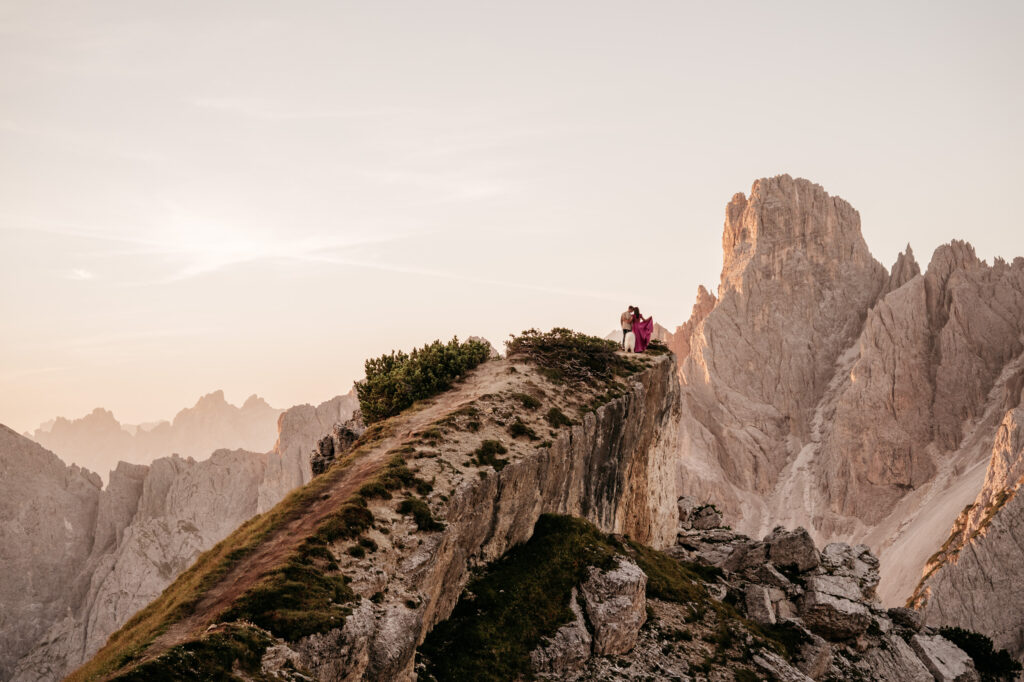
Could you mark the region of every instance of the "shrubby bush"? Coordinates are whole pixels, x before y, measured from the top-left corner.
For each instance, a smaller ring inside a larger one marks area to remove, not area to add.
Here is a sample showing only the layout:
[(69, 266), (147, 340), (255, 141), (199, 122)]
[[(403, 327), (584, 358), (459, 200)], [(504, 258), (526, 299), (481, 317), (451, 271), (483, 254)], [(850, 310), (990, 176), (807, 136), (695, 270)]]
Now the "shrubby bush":
[(366, 360), (365, 365), (366, 379), (355, 384), (364, 422), (370, 424), (397, 414), (417, 401), (436, 395), (450, 388), (453, 382), (489, 358), (490, 350), (487, 344), (477, 341), (459, 342), (456, 337), (444, 344), (439, 340), (407, 353), (399, 351)]
[(640, 366), (636, 361), (617, 353), (620, 347), (617, 343), (564, 328), (555, 328), (548, 332), (542, 332), (536, 329), (527, 330), (506, 342), (508, 358), (520, 357), (534, 363), (545, 377), (556, 383), (602, 385), (611, 381), (617, 376), (624, 376), (638, 370)]

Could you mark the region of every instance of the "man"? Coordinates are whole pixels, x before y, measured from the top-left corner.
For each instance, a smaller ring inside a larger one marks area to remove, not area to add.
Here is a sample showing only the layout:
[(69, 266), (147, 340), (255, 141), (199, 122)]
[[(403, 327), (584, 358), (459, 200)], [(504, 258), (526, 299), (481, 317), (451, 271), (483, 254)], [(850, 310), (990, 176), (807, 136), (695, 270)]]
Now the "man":
[(620, 317), (620, 324), (623, 334), (622, 343), (620, 344), (624, 350), (626, 350), (625, 343), (627, 334), (632, 331), (632, 325), (634, 306), (631, 305), (626, 312), (622, 313)]

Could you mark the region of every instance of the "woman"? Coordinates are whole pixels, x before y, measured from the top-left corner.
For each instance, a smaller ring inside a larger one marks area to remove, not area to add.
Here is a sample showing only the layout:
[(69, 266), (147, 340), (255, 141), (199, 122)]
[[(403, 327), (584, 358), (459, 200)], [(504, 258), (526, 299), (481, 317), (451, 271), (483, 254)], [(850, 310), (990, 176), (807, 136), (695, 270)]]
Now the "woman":
[(638, 307), (633, 306), (632, 330), (635, 337), (635, 352), (644, 352), (650, 343), (653, 330), (653, 318), (643, 318)]

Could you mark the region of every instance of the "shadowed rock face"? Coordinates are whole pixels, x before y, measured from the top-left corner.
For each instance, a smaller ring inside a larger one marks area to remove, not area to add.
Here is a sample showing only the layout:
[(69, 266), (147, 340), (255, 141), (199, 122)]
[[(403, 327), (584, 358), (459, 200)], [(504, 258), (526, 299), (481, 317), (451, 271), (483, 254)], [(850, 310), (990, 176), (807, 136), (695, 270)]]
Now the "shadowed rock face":
[(11, 520), (0, 527), (0, 571), (3, 575), (0, 597), (6, 616), (0, 628), (0, 680), (58, 680), (90, 657), (130, 616), (151, 601), (202, 553), (250, 518), (277, 503), (286, 493), (310, 479), (308, 452), (333, 422), (349, 418), (356, 402), (354, 396), (340, 396), (317, 407), (305, 405), (284, 412), (280, 419), (281, 432), (274, 450), (268, 453), (219, 450), (203, 461), (164, 456), (147, 465), (119, 463), (104, 490), (98, 476), (73, 465), (69, 467), (39, 445), (0, 426), (0, 505), (12, 505), (0, 518)]
[(926, 558), (940, 545), (957, 513), (975, 497), (1015, 378), (1024, 368), (1024, 259), (986, 265), (967, 243), (956, 241), (937, 249), (923, 275), (909, 247), (888, 272), (869, 253), (861, 235), (858, 214), (851, 206), (806, 180), (781, 176), (755, 182), (748, 197), (738, 193), (727, 206), (723, 238), (723, 266), (717, 298), (701, 288), (691, 318), (668, 343), (680, 355), (683, 408), (680, 429), (681, 453), (678, 476), (684, 492), (698, 503), (714, 499), (738, 529), (761, 534), (774, 525), (805, 526), (817, 541), (843, 540), (869, 543), (883, 558), (882, 598), (894, 605), (907, 597)]
[(948, 541), (925, 568), (925, 576), (910, 602), (922, 610), (928, 624), (966, 627), (989, 635), (997, 648), (1006, 648), (1019, 659), (1024, 653), (1024, 528), (1024, 500), (1019, 493), (1024, 481), (1024, 406), (1018, 406), (1005, 415), (996, 438), (984, 485), (973, 505), (964, 510), (958, 518)]

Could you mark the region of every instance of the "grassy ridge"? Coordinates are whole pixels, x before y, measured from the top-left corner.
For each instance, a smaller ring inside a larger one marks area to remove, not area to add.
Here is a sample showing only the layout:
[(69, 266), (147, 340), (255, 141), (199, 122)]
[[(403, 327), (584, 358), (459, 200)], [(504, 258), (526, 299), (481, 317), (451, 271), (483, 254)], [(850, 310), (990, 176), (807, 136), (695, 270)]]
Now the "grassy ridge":
[[(351, 464), (373, 446), (372, 440), (359, 446), (325, 473), (290, 494), (270, 511), (252, 518), (219, 543), (199, 556), (195, 563), (178, 577), (162, 594), (110, 636), (105, 646), (88, 662), (69, 676), (69, 682), (92, 680), (107, 675), (138, 658), (147, 646), (173, 624), (189, 616), (205, 593), (236, 565), (247, 556), (271, 534), (302, 515), (320, 496), (343, 476)], [(381, 437), (385, 430), (378, 429), (376, 435)]]

